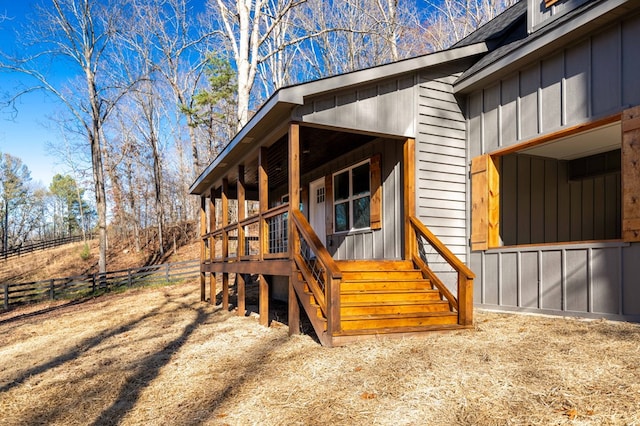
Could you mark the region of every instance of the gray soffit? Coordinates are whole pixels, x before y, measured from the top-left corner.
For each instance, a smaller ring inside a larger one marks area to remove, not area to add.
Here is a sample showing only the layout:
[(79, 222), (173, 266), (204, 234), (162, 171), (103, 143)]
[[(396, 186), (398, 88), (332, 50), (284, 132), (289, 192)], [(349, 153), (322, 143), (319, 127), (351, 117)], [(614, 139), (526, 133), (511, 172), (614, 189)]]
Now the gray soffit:
[(368, 84), (376, 81), (426, 68), (485, 54), (488, 50), (486, 43), (480, 42), (434, 53), (348, 73), (283, 88), (279, 88), (227, 145), (208, 167), (203, 171), (189, 189), (190, 193), (196, 195), (201, 195), (244, 157), (257, 148), (256, 143), (262, 144), (262, 139), (290, 119), (293, 108), (304, 103), (305, 98), (309, 96), (315, 96), (350, 87)]
[(505, 43), (486, 55), (464, 73), (454, 85), (454, 92), (459, 93), (467, 93), (479, 87), (486, 78), (496, 79), (515, 71), (527, 63), (551, 53), (577, 38), (584, 36), (637, 9), (639, 4), (637, 0), (604, 0), (589, 2), (581, 6), (530, 34), (526, 35), (526, 22), (523, 23), (525, 30), (521, 38)]

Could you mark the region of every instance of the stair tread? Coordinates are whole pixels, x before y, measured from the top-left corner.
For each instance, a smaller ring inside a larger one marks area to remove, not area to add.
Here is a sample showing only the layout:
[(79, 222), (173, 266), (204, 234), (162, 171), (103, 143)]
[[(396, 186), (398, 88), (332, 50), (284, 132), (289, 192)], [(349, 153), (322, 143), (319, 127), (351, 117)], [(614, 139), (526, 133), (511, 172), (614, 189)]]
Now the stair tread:
[(417, 300), (407, 300), (405, 301), (380, 301), (348, 302), (341, 302), (341, 307), (349, 307), (372, 306), (387, 306), (410, 305), (421, 305), (444, 304), (449, 304), (449, 302), (445, 300), (435, 300), (431, 301)]
[(373, 319), (384, 319), (407, 318), (421, 318), (434, 317), (453, 316), (457, 316), (456, 312), (449, 311), (441, 312), (438, 311), (434, 312), (426, 312), (404, 313), (384, 314), (380, 314), (348, 315), (342, 315), (340, 319), (350, 321)]
[(440, 293), (437, 289), (426, 288), (424, 289), (378, 289), (356, 290), (343, 290), (339, 293), (342, 295), (352, 295), (375, 294), (388, 294), (405, 293), (409, 294), (432, 293)]
[(370, 278), (362, 278), (358, 279), (348, 278), (347, 279), (343, 279), (343, 283), (352, 283), (375, 282), (399, 282), (397, 283), (406, 282), (430, 282), (429, 278), (382, 278), (378, 279)]
[(333, 336), (363, 336), (372, 335), (389, 334), (416, 333), (428, 331), (443, 331), (462, 330), (472, 328), (471, 326), (464, 326), (457, 324), (441, 324), (439, 325), (407, 326), (403, 327), (375, 328), (369, 329), (345, 330), (333, 333)]

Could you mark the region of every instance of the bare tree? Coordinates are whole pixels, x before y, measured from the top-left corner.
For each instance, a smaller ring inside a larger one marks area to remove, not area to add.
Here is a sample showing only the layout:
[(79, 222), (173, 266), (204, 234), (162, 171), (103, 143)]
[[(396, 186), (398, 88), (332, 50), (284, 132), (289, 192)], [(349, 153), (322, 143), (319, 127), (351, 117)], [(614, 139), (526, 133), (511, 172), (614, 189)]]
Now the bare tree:
[(423, 39), (427, 46), (429, 51), (436, 51), (445, 49), (459, 41), (488, 21), (492, 19), (508, 7), (514, 4), (519, 0), (426, 0), (427, 10), (431, 11), (422, 25)]
[[(146, 49), (147, 59), (151, 61), (157, 78), (156, 84), (166, 83), (175, 100), (174, 121), (178, 123), (186, 118), (191, 150), (191, 157), (193, 166), (191, 179), (193, 179), (203, 165), (198, 148), (198, 139), (195, 130), (196, 125), (191, 121), (193, 117), (183, 114), (181, 108), (193, 109), (193, 98), (202, 82), (203, 68), (206, 62), (206, 56), (203, 52), (205, 48), (205, 41), (212, 35), (198, 24), (190, 0), (127, 0), (133, 9), (129, 21), (130, 32), (124, 35), (135, 50)], [(179, 126), (173, 127), (178, 133), (174, 135), (176, 145), (183, 143)]]
[(288, 45), (294, 45), (299, 40), (292, 40), (283, 45), (277, 45), (267, 49), (266, 41), (281, 24), (290, 17), (291, 11), (304, 4), (307, 0), (274, 0), (270, 2), (266, 0), (209, 0), (208, 5), (211, 12), (211, 20), (214, 28), (222, 28), (223, 33), (231, 52), (237, 73), (237, 111), (238, 129), (242, 128), (249, 120), (250, 98), (255, 81), (259, 66), (264, 60)]
[[(39, 8), (37, 21), (30, 24), (32, 45), (24, 52), (37, 52), (29, 56), (18, 58), (7, 58), (2, 65), (3, 69), (22, 73), (32, 77), (36, 83), (20, 92), (13, 100), (22, 94), (39, 89), (44, 89), (57, 97), (80, 125), (90, 147), (98, 220), (99, 244), (99, 272), (106, 272), (107, 230), (107, 207), (102, 152), (103, 127), (118, 100), (127, 92), (132, 83), (124, 83), (112, 74), (116, 69), (110, 67), (109, 56), (113, 35), (117, 33), (121, 7), (115, 7), (109, 2), (94, 0), (51, 0), (51, 6)], [(47, 64), (54, 59), (67, 65), (82, 84), (70, 90), (68, 82), (61, 83), (48, 72)]]

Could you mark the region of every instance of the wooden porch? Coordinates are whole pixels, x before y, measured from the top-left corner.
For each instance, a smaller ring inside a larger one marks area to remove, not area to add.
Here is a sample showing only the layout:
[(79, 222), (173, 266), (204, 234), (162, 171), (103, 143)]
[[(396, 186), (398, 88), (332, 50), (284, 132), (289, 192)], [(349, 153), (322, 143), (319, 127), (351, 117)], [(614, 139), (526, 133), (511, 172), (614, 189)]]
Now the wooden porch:
[[(206, 300), (208, 274), (211, 304), (216, 302), (216, 278), (222, 278), (222, 309), (229, 309), (230, 274), (235, 274), (238, 315), (245, 315), (245, 274), (258, 276), (260, 324), (268, 326), (269, 308), (269, 287), (266, 276), (288, 277), (288, 317), (290, 333), (298, 333), (300, 328), (300, 307), (304, 309), (322, 345), (333, 346), (379, 335), (412, 335), (429, 331), (465, 328), (472, 325), (473, 305), (473, 273), (415, 217), (414, 141), (408, 138), (403, 144), (404, 220), (403, 259), (335, 260), (300, 209), (301, 198), (307, 189), (300, 184), (300, 125), (291, 122), (284, 131), (287, 139), (288, 202), (274, 207), (269, 206), (268, 152), (264, 146), (258, 148), (256, 174), (257, 188), (248, 190), (244, 180), (246, 163), (240, 162), (233, 174), (234, 188), (229, 184), (231, 176), (223, 176), (219, 186), (213, 185), (208, 193), (201, 196), (201, 300)], [(381, 197), (380, 189), (372, 188), (371, 198)], [(445, 273), (435, 273), (432, 265), (437, 265), (436, 269)]]

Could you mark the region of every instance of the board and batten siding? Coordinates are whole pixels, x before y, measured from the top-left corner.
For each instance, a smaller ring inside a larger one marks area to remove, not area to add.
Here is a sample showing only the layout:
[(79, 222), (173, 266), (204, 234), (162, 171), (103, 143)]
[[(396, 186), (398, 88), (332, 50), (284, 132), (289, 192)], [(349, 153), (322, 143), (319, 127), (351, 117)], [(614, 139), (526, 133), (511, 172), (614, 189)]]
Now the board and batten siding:
[(608, 27), (526, 67), (469, 95), (468, 104), (470, 158), (502, 148), (545, 134), (619, 112), (631, 106), (640, 105), (640, 81), (638, 74), (640, 63), (640, 14)]
[(476, 275), (474, 290), (474, 301), (477, 306), (506, 310), (595, 317), (640, 321), (640, 249), (640, 245), (620, 242), (597, 242), (593, 243), (570, 243), (555, 247), (549, 246), (509, 247), (471, 253), (470, 266)]
[[(608, 177), (558, 186), (556, 190), (569, 192), (555, 196), (557, 205), (548, 204), (550, 209), (533, 214), (534, 196), (517, 199), (523, 205), (511, 207), (529, 210), (529, 220), (514, 223), (513, 216), (501, 224), (501, 228), (510, 227), (510, 239), (525, 245), (470, 252), (469, 263), (477, 277), (474, 283), (474, 300), (477, 306), (496, 309), (640, 321), (640, 244), (606, 240), (612, 232), (619, 236), (619, 230), (606, 229), (620, 226), (618, 222), (596, 220), (602, 215), (611, 215), (614, 207), (619, 218), (620, 200), (603, 199), (607, 205), (603, 211), (580, 208), (594, 203), (596, 198), (611, 196), (610, 192), (619, 193), (618, 184)], [(622, 20), (524, 67), (520, 71), (485, 86), (468, 96), (469, 160), (479, 155), (496, 151), (539, 136), (615, 114), (631, 106), (640, 105), (640, 43), (640, 16), (635, 15)], [(559, 240), (566, 238), (586, 240), (552, 245), (536, 245), (534, 241), (542, 232), (547, 240), (547, 232), (556, 233)], [(557, 228), (553, 229), (540, 228), (539, 219), (541, 215), (556, 215)], [(544, 172), (530, 167), (541, 167), (541, 163), (529, 163), (529, 170), (506, 172), (529, 176)], [(517, 192), (519, 188), (509, 188), (509, 182), (504, 190)]]
[(399, 136), (413, 137), (415, 130), (414, 108), (415, 88), (415, 75), (411, 75), (387, 79), (361, 87), (348, 88), (326, 94), (315, 96), (305, 100), (303, 105), (296, 108), (292, 118), (303, 122), (374, 133)]
[(576, 180), (568, 180), (568, 165), (566, 161), (520, 154), (511, 154), (501, 157), (500, 201), (500, 237), (503, 245), (507, 246), (527, 244), (555, 243), (560, 242), (617, 239), (621, 236), (621, 184), (620, 171)]
[(544, 4), (550, 1), (548, 0), (528, 0), (528, 23), (529, 31), (531, 32), (538, 28), (551, 22), (561, 16), (585, 3), (590, 0), (573, 0), (557, 1), (549, 7)]

